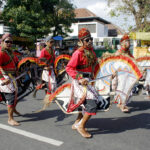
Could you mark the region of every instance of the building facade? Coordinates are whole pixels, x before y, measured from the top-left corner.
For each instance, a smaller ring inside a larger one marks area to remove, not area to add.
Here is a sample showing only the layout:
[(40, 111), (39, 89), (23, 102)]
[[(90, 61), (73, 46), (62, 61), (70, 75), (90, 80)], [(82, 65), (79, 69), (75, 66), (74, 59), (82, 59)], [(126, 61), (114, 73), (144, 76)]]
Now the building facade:
[(4, 25), (4, 23), (1, 19), (0, 22), (0, 35), (2, 35), (6, 33), (9, 33), (9, 27)]
[(117, 38), (115, 39), (120, 39), (120, 38), (125, 32), (121, 29), (115, 25), (112, 24), (112, 23), (97, 16), (93, 13), (87, 9), (85, 8), (81, 8), (79, 9), (75, 9), (75, 23), (72, 24), (71, 29), (73, 32), (68, 34), (70, 38), (71, 37), (77, 37), (78, 33), (78, 31), (82, 28), (88, 28), (88, 29), (91, 33), (92, 38), (93, 36), (94, 42), (94, 46), (99, 46), (103, 45), (104, 39), (107, 39), (107, 42), (108, 40), (111, 45), (112, 43), (112, 39)]
[(76, 19), (75, 23), (72, 24), (71, 28), (73, 32), (68, 35), (71, 36), (77, 36), (78, 34), (78, 30), (79, 32), (80, 28), (84, 28), (82, 27), (88, 28), (91, 33), (92, 37), (96, 38), (99, 37), (107, 37), (108, 35), (108, 27), (107, 25), (111, 23), (107, 21), (99, 17), (98, 17), (93, 13), (87, 9), (83, 8), (79, 8), (81, 9), (75, 9), (75, 16), (76, 14), (75, 21)]

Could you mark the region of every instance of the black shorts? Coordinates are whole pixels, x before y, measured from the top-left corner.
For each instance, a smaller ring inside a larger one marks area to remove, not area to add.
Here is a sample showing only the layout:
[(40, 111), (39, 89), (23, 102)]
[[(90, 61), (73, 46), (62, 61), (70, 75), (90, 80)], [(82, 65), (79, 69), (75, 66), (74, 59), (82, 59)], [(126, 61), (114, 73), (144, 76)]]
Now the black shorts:
[(4, 93), (4, 95), (6, 102), (8, 106), (13, 106), (14, 105), (15, 97), (15, 92), (13, 93)]
[(88, 99), (86, 99), (84, 103), (85, 108), (85, 112), (90, 113), (88, 114), (93, 114), (97, 112), (97, 105), (96, 100)]

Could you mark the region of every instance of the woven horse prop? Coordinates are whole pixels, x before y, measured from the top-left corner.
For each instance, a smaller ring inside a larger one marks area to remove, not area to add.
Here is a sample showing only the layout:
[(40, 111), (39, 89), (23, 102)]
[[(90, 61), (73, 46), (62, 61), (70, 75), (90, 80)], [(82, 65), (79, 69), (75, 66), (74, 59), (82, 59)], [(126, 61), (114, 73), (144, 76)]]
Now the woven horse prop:
[(149, 97), (150, 95), (150, 56), (143, 56), (145, 57), (140, 57), (136, 59), (136, 60), (138, 64), (142, 69), (145, 73), (144, 77), (144, 81), (142, 82), (143, 86), (143, 89), (146, 90), (146, 93)]
[[(66, 66), (71, 57), (72, 56), (65, 54), (61, 54), (63, 55), (59, 55), (55, 60), (54, 63), (54, 71), (56, 76), (57, 86), (58, 87), (69, 79), (68, 75), (65, 70), (65, 66)], [(45, 81), (43, 84), (42, 80), (41, 83), (38, 83), (34, 91), (33, 96), (35, 99), (37, 91), (43, 89), (45, 86)], [(39, 77), (40, 81), (41, 79), (41, 77)]]
[[(127, 104), (131, 94), (130, 94), (133, 87), (138, 81), (142, 76), (142, 74), (135, 60), (130, 57), (127, 55), (120, 55), (111, 54), (107, 55), (103, 55), (103, 56), (100, 62), (100, 67), (97, 74), (96, 78), (103, 77), (101, 76), (105, 76), (108, 74), (114, 74), (112, 73), (116, 72), (116, 77), (110, 83), (108, 79), (106, 81), (105, 77), (103, 80), (96, 81), (98, 82), (94, 85), (99, 88), (99, 94), (103, 95), (104, 93), (105, 95), (109, 94), (109, 91), (107, 87), (106, 89), (106, 86), (112, 88), (113, 91), (115, 92), (114, 99), (117, 102), (121, 105), (124, 106)], [(114, 84), (116, 85), (113, 85)]]
[[(14, 78), (15, 77), (10, 77), (11, 81), (15, 86), (17, 91), (17, 101), (21, 100), (23, 98), (28, 95), (32, 92), (33, 92), (35, 85), (37, 77), (37, 73), (36, 75), (37, 71), (38, 73), (37, 68), (40, 66), (44, 66), (45, 64), (36, 58), (30, 57), (29, 57), (22, 59), (18, 64), (17, 69), (18, 67), (18, 73), (17, 71), (18, 76)], [(8, 85), (10, 84), (6, 85), (0, 86), (0, 100), (2, 101), (6, 101), (3, 92), (5, 91), (10, 92), (12, 87), (9, 86), (12, 84)], [(2, 82), (3, 81), (0, 81), (0, 85)]]
[[(135, 84), (139, 79), (142, 75), (134, 60), (128, 56), (108, 54), (108, 55), (103, 56), (102, 59), (99, 60), (99, 64), (95, 67), (94, 76), (95, 74), (95, 80), (91, 82), (93, 82), (96, 89), (99, 95), (100, 104), (100, 108), (103, 109), (107, 108), (109, 104), (110, 97), (112, 89), (112, 76), (115, 72), (116, 74), (116, 81), (117, 83), (115, 89), (115, 100), (119, 102), (120, 103), (126, 103), (129, 98), (131, 90)], [(74, 113), (78, 113), (78, 111), (69, 112), (67, 111), (69, 103), (70, 103), (71, 95), (71, 83), (66, 83), (68, 84), (64, 84), (58, 88), (57, 89), (57, 90), (50, 96), (49, 101), (50, 104), (52, 100), (54, 100), (64, 113), (69, 114)]]

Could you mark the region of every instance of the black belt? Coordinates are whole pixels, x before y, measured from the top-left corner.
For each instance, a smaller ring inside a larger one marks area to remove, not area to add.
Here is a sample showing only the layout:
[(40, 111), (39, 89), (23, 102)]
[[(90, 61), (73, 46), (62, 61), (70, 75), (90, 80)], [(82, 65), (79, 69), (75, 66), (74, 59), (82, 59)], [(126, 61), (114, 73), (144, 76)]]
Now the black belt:
[(82, 74), (83, 78), (91, 78), (92, 76), (93, 75), (89, 72), (80, 72), (78, 73)]

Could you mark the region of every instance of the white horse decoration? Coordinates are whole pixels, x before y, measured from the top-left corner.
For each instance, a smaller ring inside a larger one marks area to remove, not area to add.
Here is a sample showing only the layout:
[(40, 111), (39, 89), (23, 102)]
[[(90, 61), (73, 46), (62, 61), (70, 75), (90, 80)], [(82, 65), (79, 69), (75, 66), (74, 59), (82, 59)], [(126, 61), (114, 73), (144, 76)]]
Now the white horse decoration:
[(136, 60), (138, 64), (142, 69), (143, 70), (145, 70), (145, 74), (144, 87), (146, 90), (147, 95), (149, 95), (150, 97), (150, 56), (143, 56), (145, 57), (140, 57), (136, 59)]
[[(112, 85), (114, 81), (116, 86), (113, 89), (115, 92), (114, 98), (118, 103), (122, 105), (126, 105), (129, 99), (131, 91), (136, 82), (142, 77), (142, 74), (137, 64), (136, 65), (136, 61), (127, 55), (118, 55), (110, 54), (108, 55), (103, 55), (103, 57), (101, 61), (100, 62), (100, 66), (96, 74), (96, 78), (99, 78), (103, 76), (107, 76), (109, 74), (114, 74), (116, 71), (116, 75), (117, 75), (113, 80)], [(109, 95), (111, 88), (111, 79), (109, 79), (108, 77), (97, 81), (96, 83), (95, 81), (95, 86), (97, 89), (100, 95)]]
[[(94, 75), (95, 73), (95, 78), (93, 86), (96, 88), (98, 93), (101, 98), (101, 105), (106, 106), (108, 103), (110, 97), (112, 80), (111, 75), (115, 73), (116, 71), (117, 78), (116, 76), (117, 85), (115, 91), (115, 100), (119, 100), (117, 101), (121, 103), (126, 103), (129, 98), (131, 90), (135, 84), (142, 76), (142, 74), (138, 67), (133, 59), (125, 55), (122, 55), (106, 54), (99, 60), (99, 64), (95, 67)], [(78, 113), (78, 111), (71, 112), (68, 113), (67, 110), (71, 97), (71, 83), (67, 83), (59, 87), (50, 97), (50, 102), (55, 99), (55, 101), (62, 110), (64, 113), (68, 114), (74, 113)]]

